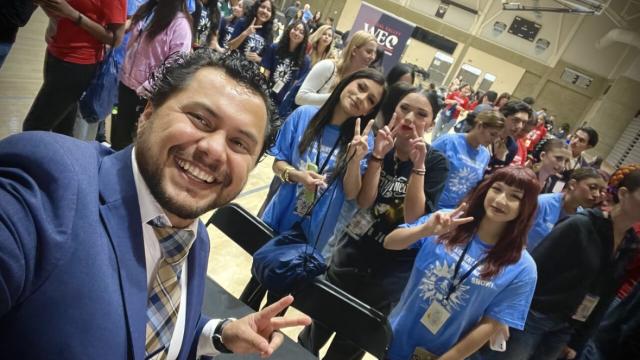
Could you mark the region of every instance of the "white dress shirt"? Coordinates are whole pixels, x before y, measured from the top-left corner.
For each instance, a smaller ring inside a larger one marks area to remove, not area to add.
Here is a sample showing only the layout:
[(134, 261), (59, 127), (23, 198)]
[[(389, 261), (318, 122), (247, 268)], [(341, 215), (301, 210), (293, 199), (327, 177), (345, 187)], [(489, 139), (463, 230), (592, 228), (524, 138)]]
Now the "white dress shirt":
[[(150, 290), (152, 286), (152, 282), (162, 256), (160, 246), (157, 238), (152, 226), (147, 224), (148, 221), (160, 216), (165, 217), (166, 223), (171, 224), (163, 209), (152, 195), (147, 185), (139, 171), (135, 156), (135, 147), (132, 152), (132, 167), (139, 205), (142, 225), (145, 254), (146, 271), (148, 288)], [(187, 300), (188, 258), (183, 264), (182, 274), (180, 281), (182, 291), (176, 324), (174, 330), (167, 355), (167, 360), (173, 360), (177, 359), (180, 351), (184, 335)], [(219, 354), (213, 345), (211, 337), (220, 319), (210, 321), (205, 325), (198, 341), (197, 356), (215, 356)], [(197, 238), (198, 224), (197, 219), (188, 227)], [(157, 358), (163, 353), (161, 352), (154, 358)]]

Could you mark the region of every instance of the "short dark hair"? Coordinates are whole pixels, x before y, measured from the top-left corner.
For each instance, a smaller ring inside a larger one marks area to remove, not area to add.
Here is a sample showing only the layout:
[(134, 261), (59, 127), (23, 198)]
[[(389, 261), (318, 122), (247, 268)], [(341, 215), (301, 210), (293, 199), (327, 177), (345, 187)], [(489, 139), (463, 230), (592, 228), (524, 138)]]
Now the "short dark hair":
[(196, 72), (202, 68), (211, 67), (220, 69), (237, 82), (249, 88), (264, 101), (267, 114), (267, 121), (263, 148), (261, 149), (258, 159), (261, 159), (265, 152), (272, 144), (277, 130), (275, 125), (280, 121), (268, 95), (268, 86), (265, 78), (260, 72), (259, 65), (246, 59), (243, 55), (236, 53), (225, 55), (219, 53), (209, 48), (205, 48), (193, 52), (173, 55), (150, 77), (153, 85), (152, 94), (149, 100), (155, 108), (162, 106), (171, 96), (187, 87)]
[(588, 136), (589, 137), (588, 141), (588, 145), (592, 147), (596, 146), (599, 140), (599, 136), (596, 130), (591, 127), (585, 126), (586, 127), (581, 127), (576, 130), (577, 134), (577, 131), (581, 131), (585, 132)]
[(516, 114), (520, 112), (526, 112), (529, 118), (533, 117), (532, 116), (532, 108), (526, 103), (522, 101), (512, 100), (503, 105), (499, 110), (505, 117), (505, 118)]
[(491, 103), (495, 103), (496, 99), (497, 99), (498, 95), (495, 91), (490, 90), (486, 92), (485, 92), (483, 96), (487, 98)]
[(526, 103), (531, 106), (535, 104), (535, 99), (532, 97), (529, 96), (525, 97), (522, 101)]

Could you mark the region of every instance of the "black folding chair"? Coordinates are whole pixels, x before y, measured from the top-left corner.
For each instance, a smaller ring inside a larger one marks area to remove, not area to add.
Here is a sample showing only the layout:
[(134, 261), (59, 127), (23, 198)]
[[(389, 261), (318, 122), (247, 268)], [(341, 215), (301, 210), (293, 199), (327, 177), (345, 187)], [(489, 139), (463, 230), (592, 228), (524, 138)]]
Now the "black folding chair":
[[(294, 293), (294, 307), (331, 329), (344, 338), (352, 342), (365, 351), (380, 359), (384, 358), (392, 333), (390, 325), (386, 317), (380, 312), (364, 303), (320, 277), (311, 282)], [(264, 244), (274, 237), (275, 233), (269, 226), (237, 204), (232, 203), (217, 210), (206, 223), (214, 225), (251, 255)], [(257, 311), (267, 290), (257, 280), (252, 277), (239, 299)]]
[[(205, 226), (213, 225), (252, 256), (258, 249), (275, 236), (275, 232), (260, 219), (254, 216), (238, 204), (231, 203), (215, 211), (207, 222)], [(253, 309), (258, 311), (267, 290), (252, 276), (250, 280), (246, 285), (239, 299)]]

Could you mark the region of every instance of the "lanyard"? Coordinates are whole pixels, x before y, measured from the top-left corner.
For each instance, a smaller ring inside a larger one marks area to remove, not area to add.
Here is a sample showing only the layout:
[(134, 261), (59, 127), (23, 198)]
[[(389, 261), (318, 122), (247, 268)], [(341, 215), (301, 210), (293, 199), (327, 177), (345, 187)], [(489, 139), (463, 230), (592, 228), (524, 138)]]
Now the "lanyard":
[(320, 164), (320, 157), (321, 149), (322, 137), (321, 135), (317, 143), (317, 150), (315, 162), (318, 168), (318, 174), (322, 174), (324, 170), (336, 149), (340, 141), (340, 137), (339, 135), (333, 146), (321, 165)]
[(449, 300), (450, 296), (456, 291), (460, 284), (470, 276), (472, 272), (480, 266), (484, 262), (484, 258), (476, 262), (471, 266), (467, 272), (463, 274), (459, 279), (456, 279), (462, 263), (471, 244), (471, 239), (465, 247), (455, 266), (454, 272), (445, 300)]

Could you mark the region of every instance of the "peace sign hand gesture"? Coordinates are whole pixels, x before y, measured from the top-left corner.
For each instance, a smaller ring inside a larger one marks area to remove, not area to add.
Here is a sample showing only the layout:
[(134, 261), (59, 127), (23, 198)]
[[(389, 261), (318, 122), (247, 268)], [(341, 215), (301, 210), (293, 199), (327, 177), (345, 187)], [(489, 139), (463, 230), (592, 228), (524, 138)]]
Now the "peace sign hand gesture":
[(412, 162), (414, 169), (424, 170), (424, 166), (427, 153), (426, 144), (423, 138), (419, 136), (414, 127), (413, 132), (413, 139), (410, 140), (411, 145), (411, 149), (409, 155), (410, 159)]
[(374, 122), (374, 120), (370, 120), (361, 134), (360, 129), (361, 119), (357, 118), (355, 122), (354, 136), (352, 140), (349, 144), (348, 159), (352, 156), (354, 160), (358, 161), (362, 160), (367, 153), (369, 149), (368, 144), (368, 136), (370, 132)]
[(452, 212), (446, 213), (439, 211), (432, 215), (422, 226), (424, 233), (429, 234), (426, 236), (438, 236), (444, 234), (453, 230), (460, 225), (473, 221), (474, 217), (459, 218), (465, 211), (467, 207), (467, 203), (463, 203)]
[(394, 146), (398, 127), (396, 125), (396, 113), (394, 113), (390, 122), (389, 125), (385, 125), (382, 129), (378, 130), (374, 143), (374, 148), (372, 152), (374, 157), (383, 158)]
[(257, 29), (263, 28), (262, 27), (262, 25), (255, 25), (256, 18), (255, 20), (255, 17), (252, 21), (252, 22), (249, 27), (246, 28), (244, 32), (246, 36), (249, 36), (255, 33), (256, 33)]
[(284, 336), (279, 330), (284, 328), (309, 325), (312, 320), (306, 315), (285, 318), (277, 315), (293, 302), (293, 297), (289, 295), (258, 312), (250, 314), (240, 319), (231, 322), (223, 328), (222, 335), (223, 342), (229, 349), (238, 354), (246, 354), (257, 353), (263, 358), (269, 357), (284, 342)]

